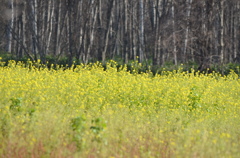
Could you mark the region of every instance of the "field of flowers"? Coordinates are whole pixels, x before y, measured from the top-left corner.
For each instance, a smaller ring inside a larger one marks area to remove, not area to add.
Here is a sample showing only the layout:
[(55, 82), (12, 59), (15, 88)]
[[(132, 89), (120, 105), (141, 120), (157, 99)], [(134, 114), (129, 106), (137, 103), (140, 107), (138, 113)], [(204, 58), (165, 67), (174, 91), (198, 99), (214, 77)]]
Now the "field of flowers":
[(0, 157), (20, 157), (24, 158), (31, 157), (92, 157), (116, 158), (149, 157), (195, 157), (199, 158), (214, 157), (240, 157), (240, 81), (237, 75), (233, 72), (226, 76), (222, 76), (216, 73), (208, 74), (201, 74), (197, 72), (182, 72), (181, 69), (173, 72), (164, 72), (160, 75), (154, 75), (150, 72), (138, 74), (128, 72), (124, 66), (117, 69), (114, 60), (108, 63), (105, 71), (99, 62), (87, 66), (79, 65), (74, 68), (46, 68), (35, 63), (22, 64), (10, 61), (7, 67), (0, 67)]

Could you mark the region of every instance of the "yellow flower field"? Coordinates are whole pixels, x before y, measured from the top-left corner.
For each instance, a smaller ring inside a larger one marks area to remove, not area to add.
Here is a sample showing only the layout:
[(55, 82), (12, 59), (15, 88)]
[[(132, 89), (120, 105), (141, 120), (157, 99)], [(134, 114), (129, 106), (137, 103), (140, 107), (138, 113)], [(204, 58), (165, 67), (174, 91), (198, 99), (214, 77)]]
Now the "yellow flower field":
[(231, 73), (227, 76), (222, 76), (216, 73), (208, 74), (201, 74), (197, 72), (184, 72), (180, 70), (173, 72), (164, 72), (160, 75), (153, 76), (151, 72), (138, 74), (127, 72), (125, 65), (117, 69), (114, 61), (109, 62), (105, 71), (99, 62), (87, 66), (79, 65), (74, 68), (45, 68), (38, 63), (23, 64), (10, 61), (7, 67), (0, 67), (0, 157), (79, 157), (129, 158), (136, 157), (195, 157), (199, 158), (214, 157), (240, 157), (240, 81), (235, 73)]

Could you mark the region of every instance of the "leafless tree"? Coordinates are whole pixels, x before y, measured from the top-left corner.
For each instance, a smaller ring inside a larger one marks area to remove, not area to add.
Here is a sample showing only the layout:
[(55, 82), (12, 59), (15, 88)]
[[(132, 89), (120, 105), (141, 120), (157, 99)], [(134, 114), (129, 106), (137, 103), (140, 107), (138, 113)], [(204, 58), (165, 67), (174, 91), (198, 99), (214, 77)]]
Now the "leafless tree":
[(151, 59), (153, 65), (163, 65), (166, 61), (175, 64), (192, 61), (202, 65), (207, 65), (205, 63), (217, 63), (240, 62), (240, 36), (239, 32), (240, 24), (240, 2), (237, 0), (177, 0), (78, 0), (63, 0), (59, 1), (51, 0), (1, 0), (0, 10), (2, 13), (0, 16), (0, 49), (10, 53), (18, 59), (25, 57), (29, 58), (33, 60), (41, 59), (42, 62), (46, 62), (49, 56), (57, 60), (64, 57), (68, 58), (69, 64), (74, 60), (86, 63), (91, 61), (100, 60), (104, 62), (109, 59), (121, 59), (126, 62), (139, 59), (140, 63)]

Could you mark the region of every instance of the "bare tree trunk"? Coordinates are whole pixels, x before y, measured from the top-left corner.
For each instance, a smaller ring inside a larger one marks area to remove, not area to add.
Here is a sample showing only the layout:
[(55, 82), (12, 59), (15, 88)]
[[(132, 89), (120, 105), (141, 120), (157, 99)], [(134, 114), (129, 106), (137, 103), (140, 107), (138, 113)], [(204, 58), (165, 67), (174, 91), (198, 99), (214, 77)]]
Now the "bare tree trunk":
[(32, 11), (32, 16), (31, 14), (32, 18), (32, 51), (34, 55), (34, 59), (36, 60), (38, 59), (38, 55), (37, 42), (38, 29), (37, 26), (37, 0), (34, 0), (30, 3), (32, 3), (31, 5), (32, 9), (31, 7)]
[(120, 30), (121, 26), (120, 28), (121, 22), (121, 15), (120, 17), (121, 10), (121, 6), (118, 2), (117, 0), (115, 5), (116, 7), (116, 9), (114, 11), (115, 18), (113, 19), (117, 20), (115, 22), (115, 28), (114, 26), (115, 34), (114, 32), (115, 36), (115, 39), (113, 49), (112, 57), (114, 60), (116, 55), (119, 56), (120, 54), (120, 37), (121, 39), (120, 35), (121, 29)]
[(156, 12), (159, 14), (158, 17), (152, 17), (156, 20), (153, 21), (156, 21), (156, 25), (154, 27), (155, 31), (154, 29), (155, 36), (154, 43), (155, 41), (154, 48), (153, 61), (153, 65), (160, 65), (160, 60), (161, 44), (161, 35), (160, 30), (161, 32), (160, 25), (160, 18), (162, 14), (161, 13), (163, 12), (159, 11), (160, 3), (159, 5), (159, 0), (157, 0), (157, 2), (155, 10), (157, 10)]
[(223, 63), (224, 63), (224, 47), (225, 49), (224, 42), (224, 4), (225, 0), (221, 0), (220, 5), (220, 33), (221, 31), (220, 36), (220, 48), (221, 46), (220, 53), (220, 62)]
[(54, 11), (55, 9), (54, 2), (50, 0), (48, 1), (49, 3), (48, 5), (49, 9), (48, 14), (48, 18), (47, 23), (48, 21), (48, 28), (47, 26), (48, 32), (48, 36), (46, 44), (46, 50), (45, 54), (48, 54), (50, 48), (49, 48), (51, 43), (53, 28)]
[(140, 13), (139, 16), (140, 14), (139, 21), (139, 26), (140, 32), (139, 39), (140, 43), (138, 44), (140, 44), (139, 47), (139, 61), (140, 63), (143, 62), (144, 58), (144, 51), (145, 47), (144, 42), (144, 7), (143, 0), (140, 0), (139, 3), (139, 9)]
[(94, 6), (94, 1), (96, 0), (92, 0), (91, 2), (92, 6), (91, 4), (91, 11), (92, 9), (91, 14), (91, 18), (90, 22), (91, 20), (90, 25), (91, 26), (90, 33), (90, 42), (88, 46), (87, 51), (85, 58), (85, 64), (87, 64), (89, 60), (90, 54), (91, 49), (92, 49), (94, 37), (95, 30), (95, 26), (97, 18), (97, 14), (98, 8), (97, 6)]
[(184, 0), (180, 1), (172, 0), (82, 0), (64, 0), (60, 1), (50, 0), (10, 0), (6, 1), (2, 1), (1, 9), (2, 13), (8, 16), (0, 16), (0, 33), (5, 35), (0, 38), (0, 49), (8, 51), (20, 58), (26, 56), (35, 60), (39, 58), (44, 62), (47, 55), (53, 55), (55, 59), (62, 57), (68, 57), (70, 64), (74, 57), (83, 62), (87, 63), (91, 60), (101, 60), (104, 62), (108, 57), (113, 58), (117, 55), (127, 63), (129, 59), (135, 59), (139, 55), (139, 61), (142, 62), (150, 57), (153, 61), (153, 65), (161, 65), (166, 60), (173, 61), (174, 64), (178, 64), (180, 59), (185, 62), (192, 60), (200, 63), (208, 59), (215, 60), (215, 62), (224, 63), (231, 62), (239, 56), (240, 44), (239, 26), (240, 22), (239, 9), (239, 1), (235, 0), (225, 1), (227, 0)]
[(63, 3), (59, 2), (57, 5), (59, 6), (57, 7), (55, 12), (56, 12), (55, 16), (56, 15), (55, 19), (56, 21), (55, 26), (55, 30), (56, 36), (55, 34), (55, 38), (54, 42), (55, 40), (54, 47), (54, 55), (56, 56), (60, 54), (60, 38), (61, 40), (60, 36), (61, 37), (60, 33), (61, 35), (61, 19), (62, 21), (61, 15), (62, 11), (61, 10), (62, 6), (60, 5)]
[(72, 43), (72, 7), (73, 5), (71, 1), (69, 0), (68, 1), (67, 3), (68, 7), (68, 11), (67, 24), (67, 28), (68, 44), (68, 56), (69, 54), (68, 59), (69, 62), (67, 63), (70, 65), (72, 65), (73, 56)]
[(134, 1), (130, 1), (130, 6), (131, 8), (129, 10), (131, 9), (131, 11), (129, 15), (129, 26), (128, 24), (129, 30), (129, 45), (130, 49), (129, 50), (130, 54), (129, 59), (137, 60), (137, 29), (136, 31), (137, 25), (136, 21), (137, 17), (137, 8), (136, 10), (137, 6), (136, 3)]
[[(234, 25), (233, 23), (233, 39), (234, 37), (233, 41), (234, 49), (233, 47), (234, 56), (234, 60), (238, 59), (237, 58), (237, 54), (238, 56), (237, 52), (238, 48), (237, 50), (238, 45), (237, 38), (237, 32), (239, 24), (239, 17), (235, 17), (235, 13), (233, 16), (234, 16), (233, 19), (234, 23), (233, 21)], [(238, 1), (235, 9), (238, 10), (240, 9), (240, 4)]]
[(86, 24), (87, 24), (86, 20), (84, 21), (85, 18), (84, 15), (83, 1), (79, 1), (78, 4), (78, 19), (77, 19), (79, 24), (78, 25), (79, 29), (78, 27), (79, 33), (79, 42), (77, 47), (76, 58), (77, 60), (82, 61), (83, 61), (83, 54), (85, 53), (82, 53), (84, 41), (86, 28)]
[(173, 35), (172, 33), (173, 39), (173, 49), (174, 63), (176, 66), (178, 64), (177, 59), (177, 51), (176, 40), (175, 25), (175, 0), (172, 0), (172, 21)]
[(149, 0), (149, 12), (150, 18), (152, 29), (153, 31), (156, 25), (156, 8), (155, 10), (156, 7), (155, 0)]
[(27, 8), (26, 10), (27, 6), (27, 2), (26, 1), (23, 3), (24, 7), (22, 13), (23, 28), (22, 29), (23, 34), (21, 44), (21, 46), (24, 51), (24, 52), (27, 56), (28, 57), (33, 61), (34, 60), (34, 56), (33, 58), (31, 53), (29, 53), (29, 48), (27, 42), (27, 31), (28, 33), (27, 26)]
[(232, 63), (234, 58), (234, 18), (233, 14), (234, 8), (231, 7), (233, 6), (229, 6), (229, 9), (228, 10), (230, 15), (228, 16), (230, 16), (229, 21), (230, 25), (229, 23), (230, 27), (229, 29), (230, 35), (230, 40), (231, 42), (229, 48), (229, 60), (228, 62)]
[(14, 25), (14, 8), (15, 10), (14, 5), (14, 0), (10, 0), (9, 5), (9, 6), (11, 9), (11, 18), (8, 25), (7, 32), (7, 38), (8, 38), (7, 42), (6, 51), (8, 52), (12, 52), (12, 33)]
[(124, 60), (125, 63), (128, 63), (128, 0), (124, 0), (123, 9), (124, 13), (123, 18), (123, 22), (121, 28), (122, 26), (122, 34), (121, 34), (123, 41), (122, 48), (123, 46), (123, 51), (122, 56)]
[(104, 49), (102, 53), (102, 62), (105, 62), (106, 58), (106, 54), (108, 46), (109, 38), (109, 33), (110, 35), (111, 26), (110, 28), (112, 21), (112, 16), (113, 6), (114, 0), (110, 0), (110, 5), (108, 9), (109, 9), (107, 15), (107, 21), (108, 19), (107, 27), (105, 35), (105, 42)]
[(185, 34), (184, 48), (183, 53), (184, 57), (184, 61), (185, 63), (188, 59), (186, 54), (187, 54), (188, 41), (189, 35), (189, 27), (190, 23), (189, 20), (190, 22), (190, 17), (192, 4), (192, 0), (187, 0), (186, 4), (187, 2), (187, 12), (186, 10), (187, 24)]
[(23, 55), (22, 43), (23, 39), (23, 22), (22, 17), (23, 19), (22, 15), (21, 15), (18, 20), (18, 36), (21, 40), (20, 42), (17, 42), (17, 48), (16, 53), (17, 59), (22, 59), (23, 57)]

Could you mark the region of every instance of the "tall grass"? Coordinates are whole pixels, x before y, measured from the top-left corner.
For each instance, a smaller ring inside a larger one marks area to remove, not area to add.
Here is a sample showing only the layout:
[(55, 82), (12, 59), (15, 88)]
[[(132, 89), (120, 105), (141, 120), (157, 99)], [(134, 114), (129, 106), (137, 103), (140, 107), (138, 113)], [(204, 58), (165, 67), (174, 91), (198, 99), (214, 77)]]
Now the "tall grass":
[(217, 73), (203, 74), (196, 72), (184, 72), (180, 69), (172, 72), (164, 72), (155, 76), (150, 72), (140, 74), (133, 68), (132, 73), (128, 72), (126, 66), (117, 67), (114, 61), (107, 62), (106, 71), (100, 63), (88, 65), (79, 65), (74, 68), (65, 68), (57, 67), (49, 69), (37, 63), (31, 63), (30, 61), (26, 64), (19, 62), (10, 61), (7, 67), (0, 67), (0, 157), (113, 157), (203, 157), (239, 157), (240, 141), (240, 83), (237, 75), (233, 72), (226, 76), (222, 76)]

